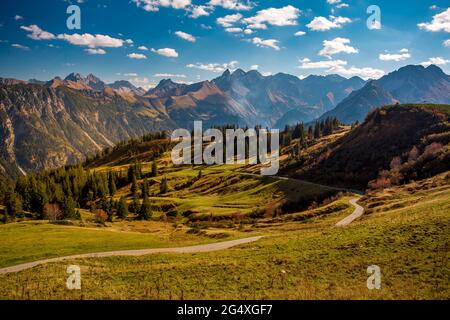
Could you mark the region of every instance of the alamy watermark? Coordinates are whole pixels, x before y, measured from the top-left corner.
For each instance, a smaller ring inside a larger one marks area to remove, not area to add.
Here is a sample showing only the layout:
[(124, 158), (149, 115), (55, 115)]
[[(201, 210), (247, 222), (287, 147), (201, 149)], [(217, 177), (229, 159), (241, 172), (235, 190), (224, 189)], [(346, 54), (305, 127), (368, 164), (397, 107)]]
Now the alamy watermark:
[(67, 289), (72, 290), (81, 290), (81, 271), (79, 266), (77, 265), (71, 265), (69, 266), (68, 266), (66, 271), (69, 275), (69, 276), (66, 281), (66, 285)]
[(367, 268), (367, 273), (369, 276), (367, 280), (367, 288), (370, 290), (378, 289), (377, 290), (381, 289), (381, 270), (379, 266), (375, 265), (372, 265)]
[[(211, 165), (215, 164), (219, 165), (228, 164), (249, 164), (251, 165), (262, 164), (260, 171), (261, 175), (274, 175), (278, 173), (279, 167), (279, 130), (275, 129), (248, 129), (245, 131), (242, 129), (225, 129), (225, 140), (223, 132), (218, 129), (212, 128), (203, 132), (202, 121), (194, 121), (193, 138), (190, 131), (186, 129), (180, 129), (174, 130), (171, 136), (171, 141), (180, 141), (173, 149), (171, 154), (172, 162), (177, 165), (184, 164)], [(205, 142), (211, 142), (204, 148)]]
[(71, 5), (67, 8), (66, 13), (71, 15), (66, 19), (66, 25), (69, 30), (73, 30), (75, 29), (80, 30), (81, 28), (81, 10), (79, 6), (75, 5)]
[(370, 5), (367, 9), (366, 13), (370, 15), (367, 20), (367, 28), (370, 30), (379, 30), (382, 28), (381, 19), (381, 10), (379, 6), (375, 5)]

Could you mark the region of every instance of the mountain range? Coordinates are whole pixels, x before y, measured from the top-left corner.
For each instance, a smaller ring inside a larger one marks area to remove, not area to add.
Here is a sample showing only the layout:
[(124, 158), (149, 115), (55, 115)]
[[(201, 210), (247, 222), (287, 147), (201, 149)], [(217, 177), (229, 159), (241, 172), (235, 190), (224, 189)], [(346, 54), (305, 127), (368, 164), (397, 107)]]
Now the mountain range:
[(353, 92), (333, 109), (322, 116), (323, 119), (327, 117), (336, 117), (340, 120), (346, 123), (351, 123), (357, 121), (361, 122), (370, 111), (381, 106), (399, 103), (403, 104), (412, 103), (441, 104), (450, 104), (450, 76), (444, 73), (440, 68), (435, 65), (431, 65), (427, 67), (422, 66), (408, 65), (388, 74), (377, 80), (369, 81), (364, 87), (357, 91)]
[(255, 70), (247, 72), (238, 69), (233, 72), (227, 70), (217, 78), (192, 84), (176, 83), (169, 79), (162, 80), (156, 87), (146, 91), (124, 80), (108, 84), (91, 74), (85, 77), (73, 72), (64, 79), (57, 77), (49, 81), (31, 80), (27, 81), (0, 78), (0, 173), (12, 177), (26, 173), (77, 162), (85, 157), (120, 141), (143, 135), (148, 132), (178, 128), (192, 128), (194, 120), (202, 120), (205, 126), (234, 123), (244, 126), (259, 125), (282, 128), (286, 125), (301, 122), (310, 122), (320, 117), (334, 116), (345, 122), (361, 121), (372, 108), (399, 102), (409, 102), (450, 103), (450, 77), (437, 67), (407, 66), (377, 80), (367, 82), (357, 77), (347, 79), (338, 75), (312, 76), (302, 79), (288, 74), (280, 73), (265, 77)]

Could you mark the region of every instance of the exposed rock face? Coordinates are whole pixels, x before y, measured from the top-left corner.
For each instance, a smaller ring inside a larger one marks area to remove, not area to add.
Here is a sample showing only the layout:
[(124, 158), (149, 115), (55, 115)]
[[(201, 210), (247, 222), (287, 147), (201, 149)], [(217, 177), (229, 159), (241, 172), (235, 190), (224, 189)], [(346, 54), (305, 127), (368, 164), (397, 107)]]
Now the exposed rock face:
[(10, 176), (15, 176), (22, 171), (29, 172), (43, 169), (56, 167), (81, 160), (85, 156), (96, 152), (121, 140), (125, 140), (142, 135), (147, 132), (175, 128), (174, 123), (162, 112), (154, 108), (146, 101), (142, 99), (131, 103), (113, 92), (109, 95), (100, 92), (88, 91), (77, 91), (64, 86), (53, 88), (39, 85), (17, 84), (18, 85), (0, 86), (0, 133), (2, 137), (0, 144), (1, 165)]

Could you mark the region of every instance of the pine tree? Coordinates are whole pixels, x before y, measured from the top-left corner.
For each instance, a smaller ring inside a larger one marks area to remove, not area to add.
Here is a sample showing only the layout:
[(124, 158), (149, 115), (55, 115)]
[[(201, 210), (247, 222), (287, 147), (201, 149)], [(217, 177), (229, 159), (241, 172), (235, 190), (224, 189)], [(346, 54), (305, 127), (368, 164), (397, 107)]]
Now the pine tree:
[(317, 121), (314, 127), (314, 138), (316, 139), (320, 138), (321, 134), (320, 125)]
[(152, 177), (156, 177), (158, 174), (158, 169), (156, 160), (153, 160), (152, 165), (152, 169), (151, 173)]
[(138, 186), (137, 185), (137, 180), (136, 175), (133, 175), (132, 177), (131, 192), (134, 197), (137, 195)]
[(11, 189), (7, 194), (5, 198), (6, 213), (9, 217), (10, 218), (14, 219), (23, 215), (22, 206), (22, 202), (19, 195), (13, 191)]
[(118, 204), (117, 214), (120, 219), (126, 219), (128, 215), (128, 206), (126, 202), (124, 197), (121, 197)]
[(201, 179), (203, 175), (202, 173), (202, 170), (199, 170), (198, 177), (196, 178)]
[(133, 197), (133, 200), (131, 205), (129, 209), (132, 212), (136, 214), (139, 214), (140, 207), (140, 203), (138, 197)]
[(152, 214), (151, 204), (148, 196), (146, 195), (144, 198), (144, 199), (139, 212), (139, 218), (142, 220), (148, 220), (151, 218)]
[(114, 196), (117, 190), (116, 183), (116, 177), (114, 173), (112, 172), (110, 172), (108, 178), (108, 182), (109, 186), (110, 196)]
[(149, 184), (147, 178), (145, 178), (143, 183), (142, 186), (142, 198), (144, 198), (144, 197), (149, 195)]
[(160, 193), (163, 194), (167, 193), (168, 191), (168, 187), (167, 178), (165, 177), (164, 176), (161, 182), (160, 189)]
[(75, 203), (72, 197), (70, 195), (65, 197), (63, 207), (64, 207), (63, 214), (64, 218), (67, 219), (76, 219)]

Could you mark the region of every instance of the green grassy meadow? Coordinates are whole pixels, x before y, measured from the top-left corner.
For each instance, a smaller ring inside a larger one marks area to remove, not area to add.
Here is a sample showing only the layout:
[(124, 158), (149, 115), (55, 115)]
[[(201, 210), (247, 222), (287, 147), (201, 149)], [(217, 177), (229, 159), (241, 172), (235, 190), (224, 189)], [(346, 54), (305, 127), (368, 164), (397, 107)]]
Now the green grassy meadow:
[[(448, 214), (450, 207), (450, 190), (441, 176), (420, 194), (421, 201), (414, 201), (418, 190), (416, 185), (407, 185), (401, 193), (390, 190), (370, 195), (377, 200), (378, 210), (369, 212), (346, 228), (335, 228), (335, 223), (352, 212), (352, 208), (346, 205), (351, 197), (345, 197), (328, 205), (337, 210), (312, 209), (301, 213), (307, 215), (309, 219), (264, 219), (248, 228), (249, 234), (255, 231), (265, 236), (257, 242), (218, 252), (189, 254), (164, 254), (139, 257), (118, 257), (87, 259), (39, 266), (34, 269), (0, 276), (0, 297), (4, 299), (448, 299), (450, 295), (448, 280), (450, 275), (448, 260), (449, 250), (448, 232), (450, 225)], [(82, 291), (70, 291), (65, 288), (66, 268), (70, 264), (79, 264), (82, 272)], [(382, 278), (381, 290), (370, 290), (366, 288), (367, 267), (374, 264), (381, 268)], [(374, 206), (368, 198), (361, 201), (364, 206)], [(392, 207), (392, 203), (403, 201), (403, 206)], [(390, 198), (381, 200), (387, 193)]]

